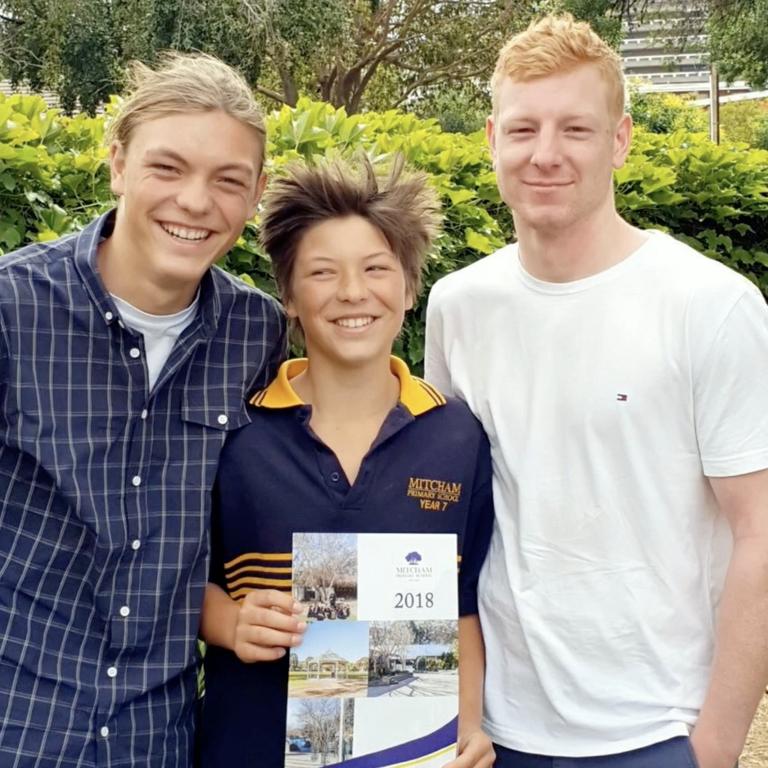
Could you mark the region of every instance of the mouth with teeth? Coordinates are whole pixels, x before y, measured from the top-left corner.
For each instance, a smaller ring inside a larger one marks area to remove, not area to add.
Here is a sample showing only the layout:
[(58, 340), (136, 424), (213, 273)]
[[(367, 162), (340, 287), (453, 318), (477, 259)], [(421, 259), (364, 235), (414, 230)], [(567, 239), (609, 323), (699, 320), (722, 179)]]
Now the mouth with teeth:
[(181, 242), (192, 243), (200, 242), (205, 240), (211, 235), (211, 230), (190, 228), (166, 223), (159, 223), (164, 232), (165, 232), (176, 240)]
[(356, 329), (368, 326), (374, 322), (375, 318), (371, 316), (366, 316), (362, 317), (345, 317), (334, 320), (334, 324), (344, 328)]

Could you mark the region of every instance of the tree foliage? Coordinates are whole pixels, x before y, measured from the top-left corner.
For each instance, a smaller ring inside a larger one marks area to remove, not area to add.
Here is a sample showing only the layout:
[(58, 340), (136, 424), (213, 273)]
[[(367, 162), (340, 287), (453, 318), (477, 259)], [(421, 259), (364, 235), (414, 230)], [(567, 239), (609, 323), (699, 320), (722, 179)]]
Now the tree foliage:
[(204, 0), (3, 0), (0, 22), (0, 64), (14, 82), (27, 81), (36, 89), (47, 87), (58, 93), (67, 112), (78, 106), (91, 113), (111, 94), (120, 91), (125, 64), (134, 57), (151, 64), (163, 49), (200, 50), (212, 53), (239, 68), (262, 95), (294, 107), (302, 93), (355, 113), (365, 108), (383, 109), (411, 104), (455, 88), (474, 89), (474, 96), (487, 99), (486, 84), (499, 49), (505, 39), (541, 13), (567, 11), (592, 23), (605, 38), (618, 43), (621, 14), (644, 7), (647, 0), (464, 0)]
[(260, 33), (241, 12), (240, 0), (80, 0), (3, 0), (0, 18), (0, 63), (4, 72), (14, 83), (27, 82), (34, 89), (48, 88), (57, 93), (65, 110), (71, 113), (76, 107), (93, 114), (98, 106), (122, 88), (125, 63), (134, 58), (151, 64), (160, 52), (167, 49), (186, 51), (197, 50), (209, 52), (238, 67), (253, 82), (261, 73), (263, 42)]
[(357, 559), (356, 541), (353, 536), (342, 536), (332, 537), (321, 534), (304, 533), (295, 535), (295, 555), (293, 565), (293, 587), (307, 587), (316, 590), (323, 602), (329, 601), (335, 585), (340, 582), (355, 580)]
[(754, 88), (763, 88), (768, 82), (768, 36), (766, 32), (768, 25), (768, 0), (711, 0), (712, 6), (708, 25), (710, 54), (713, 61), (717, 62), (723, 79), (727, 81), (745, 80)]

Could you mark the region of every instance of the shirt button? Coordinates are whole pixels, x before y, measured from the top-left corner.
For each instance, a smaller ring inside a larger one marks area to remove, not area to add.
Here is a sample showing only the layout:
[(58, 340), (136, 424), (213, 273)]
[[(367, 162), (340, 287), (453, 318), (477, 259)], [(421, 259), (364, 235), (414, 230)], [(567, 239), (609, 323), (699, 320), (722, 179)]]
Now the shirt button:
[(124, 618), (128, 617), (130, 614), (130, 608), (127, 606), (124, 606), (120, 607), (119, 612), (120, 616)]
[(106, 726), (102, 726), (99, 731), (100, 735), (104, 738), (107, 738), (109, 735), (109, 728)]
[(117, 676), (117, 668), (113, 666), (112, 666), (107, 669), (107, 673), (108, 677), (113, 678)]
[(217, 422), (222, 426), (227, 424), (228, 423), (228, 419), (227, 415), (223, 414), (220, 414), (217, 418)]
[(129, 350), (129, 353), (130, 357), (135, 358), (133, 359), (140, 357), (140, 349), (134, 347)]
[(332, 472), (330, 476), (331, 481), (335, 483), (339, 481), (340, 479), (340, 474), (337, 472)]
[(141, 546), (141, 543), (139, 539), (136, 539), (131, 542), (131, 547), (134, 551), (138, 550)]
[(142, 420), (146, 420), (148, 416), (148, 411), (147, 409), (143, 409), (141, 412), (140, 417)]
[(142, 481), (140, 476), (137, 475), (133, 477), (131, 481), (133, 486), (137, 487), (140, 486)]
[(107, 321), (111, 321), (112, 320), (114, 316), (112, 312), (111, 311), (107, 311), (105, 314), (105, 318)]

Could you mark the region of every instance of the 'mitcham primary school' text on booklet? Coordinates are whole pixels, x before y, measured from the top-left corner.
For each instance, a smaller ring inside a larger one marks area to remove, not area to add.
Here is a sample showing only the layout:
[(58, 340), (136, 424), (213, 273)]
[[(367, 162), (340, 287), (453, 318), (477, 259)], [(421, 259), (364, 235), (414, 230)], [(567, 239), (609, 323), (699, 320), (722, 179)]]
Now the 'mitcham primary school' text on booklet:
[(290, 652), (285, 768), (343, 765), (347, 768), (438, 768), (455, 757), (458, 707), (458, 632), (457, 543), (455, 534), (381, 534), (295, 533), (293, 539), (293, 597), (304, 605), (309, 625), (301, 645)]

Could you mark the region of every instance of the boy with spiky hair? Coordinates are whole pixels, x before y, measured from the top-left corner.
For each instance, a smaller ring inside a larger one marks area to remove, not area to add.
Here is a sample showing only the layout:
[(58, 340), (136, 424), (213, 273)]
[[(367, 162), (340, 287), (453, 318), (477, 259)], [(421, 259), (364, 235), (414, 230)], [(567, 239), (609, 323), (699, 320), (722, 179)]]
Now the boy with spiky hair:
[[(230, 439), (224, 451), (215, 493), (212, 582), (206, 594), (201, 633), (209, 644), (206, 656), (206, 692), (203, 709), (201, 766), (212, 768), (247, 765), (280, 768), (284, 759), (289, 650), (300, 643), (306, 626), (291, 597), (291, 535), (297, 531), (360, 532), (440, 532), (457, 534), (460, 560), (460, 708), (457, 768), (488, 768), (494, 759), (490, 743), (480, 728), (484, 662), (482, 640), (476, 609), (476, 583), (491, 532), (492, 513), (488, 440), (463, 403), (446, 398), (425, 382), (411, 375), (403, 361), (391, 356), (391, 347), (419, 290), (422, 262), (438, 229), (438, 203), (423, 174), (405, 175), (399, 159), (386, 180), (379, 180), (367, 160), (357, 170), (340, 161), (316, 167), (296, 166), (273, 186), (266, 199), (262, 223), (262, 240), (273, 262), (278, 287), (289, 316), (302, 329), (308, 357), (286, 362), (273, 383), (251, 400), (251, 424)], [(461, 490), (437, 511), (407, 492), (413, 477), (448, 483)]]
[(246, 423), (244, 395), (270, 381), (284, 352), (284, 317), (278, 303), (212, 266), (231, 246), (254, 211), (263, 187), (264, 120), (244, 80), (227, 66), (210, 56), (172, 55), (155, 70), (137, 64), (131, 90), (113, 124), (109, 166), (118, 208), (93, 221), (81, 232), (51, 243), (32, 245), (0, 258), (0, 764), (18, 768), (187, 767), (191, 764), (197, 675), (196, 638), (207, 573), (207, 539), (211, 485), (226, 434)]

